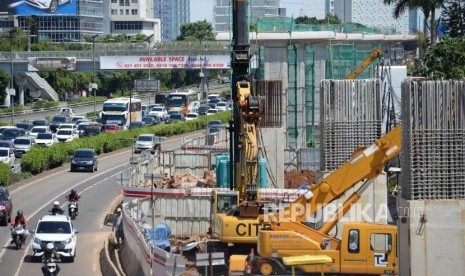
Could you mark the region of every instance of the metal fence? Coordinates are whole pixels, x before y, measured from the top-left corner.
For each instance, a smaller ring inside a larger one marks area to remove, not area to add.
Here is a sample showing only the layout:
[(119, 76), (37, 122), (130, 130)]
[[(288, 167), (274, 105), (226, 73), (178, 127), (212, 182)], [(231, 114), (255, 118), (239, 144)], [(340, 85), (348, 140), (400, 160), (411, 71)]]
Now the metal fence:
[(401, 180), (403, 197), (410, 200), (437, 199), (465, 199), (465, 81), (428, 81), (409, 79), (402, 84), (402, 120), (403, 124), (402, 133), (402, 169)]

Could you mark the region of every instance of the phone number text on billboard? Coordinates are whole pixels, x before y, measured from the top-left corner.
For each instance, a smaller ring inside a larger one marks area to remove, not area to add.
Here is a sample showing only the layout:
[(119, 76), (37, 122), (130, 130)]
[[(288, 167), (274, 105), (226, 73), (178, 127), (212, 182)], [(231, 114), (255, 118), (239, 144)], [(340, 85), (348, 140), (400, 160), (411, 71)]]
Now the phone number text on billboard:
[(136, 56), (100, 56), (100, 69), (109, 70), (129, 70), (133, 69), (137, 70), (142, 69), (213, 69), (225, 69), (230, 68), (230, 57), (225, 55), (226, 56), (153, 56), (149, 57), (143, 56), (140, 57)]

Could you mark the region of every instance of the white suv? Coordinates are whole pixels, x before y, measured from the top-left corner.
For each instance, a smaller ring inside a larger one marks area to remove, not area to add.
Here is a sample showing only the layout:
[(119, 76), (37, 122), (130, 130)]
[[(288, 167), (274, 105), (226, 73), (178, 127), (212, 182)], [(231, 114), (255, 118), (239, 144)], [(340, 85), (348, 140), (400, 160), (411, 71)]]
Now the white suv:
[(77, 241), (76, 234), (78, 232), (73, 226), (69, 217), (65, 215), (46, 215), (39, 220), (35, 230), (31, 231), (34, 235), (32, 241), (32, 260), (43, 256), (47, 243), (53, 243), (58, 256), (67, 258), (70, 262), (74, 262), (74, 258), (76, 254), (76, 245)]

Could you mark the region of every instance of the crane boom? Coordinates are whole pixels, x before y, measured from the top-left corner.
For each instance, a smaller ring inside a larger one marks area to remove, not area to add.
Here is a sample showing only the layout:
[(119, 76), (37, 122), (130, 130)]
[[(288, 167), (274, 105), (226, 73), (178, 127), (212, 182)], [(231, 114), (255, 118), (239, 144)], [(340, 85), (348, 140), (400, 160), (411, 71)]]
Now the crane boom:
[[(305, 220), (307, 216), (311, 215), (331, 202), (339, 197), (356, 184), (364, 179), (369, 179), (378, 175), (382, 170), (385, 164), (400, 153), (401, 149), (401, 125), (399, 125), (377, 140), (370, 146), (353, 154), (352, 158), (322, 181), (310, 189), (307, 193), (302, 195), (283, 210), (285, 216), (292, 219), (295, 222), (299, 223)], [(302, 210), (298, 206), (309, 206), (305, 213), (295, 211)], [(280, 215), (274, 214), (270, 221), (279, 221)]]
[(383, 56), (383, 52), (381, 49), (377, 48), (371, 52), (371, 53), (357, 68), (346, 76), (346, 79), (351, 80), (356, 79), (374, 60)]

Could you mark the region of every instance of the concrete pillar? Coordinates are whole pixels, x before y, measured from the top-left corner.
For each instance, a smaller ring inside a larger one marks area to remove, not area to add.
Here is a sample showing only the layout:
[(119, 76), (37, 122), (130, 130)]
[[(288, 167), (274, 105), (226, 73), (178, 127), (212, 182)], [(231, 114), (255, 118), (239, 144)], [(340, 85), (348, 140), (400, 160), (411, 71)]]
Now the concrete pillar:
[(6, 91), (6, 95), (4, 101), (4, 105), (9, 107), (10, 105), (11, 107), (11, 97), (9, 93), (9, 89), (11, 88), (8, 87), (4, 90)]
[(18, 78), (16, 81), (18, 85), (19, 89), (19, 103), (20, 105), (24, 105), (24, 102), (25, 86), (27, 82), (26, 78), (21, 78), (18, 82)]

